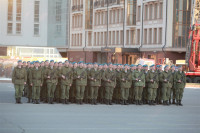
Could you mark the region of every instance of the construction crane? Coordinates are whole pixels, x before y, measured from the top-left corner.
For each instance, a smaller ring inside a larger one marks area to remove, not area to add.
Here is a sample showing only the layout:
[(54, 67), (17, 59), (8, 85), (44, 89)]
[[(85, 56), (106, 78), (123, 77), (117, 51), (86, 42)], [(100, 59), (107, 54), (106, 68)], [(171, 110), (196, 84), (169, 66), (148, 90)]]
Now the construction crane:
[(188, 66), (188, 70), (190, 70), (186, 72), (187, 80), (187, 82), (192, 83), (200, 83), (200, 0), (192, 0), (192, 4), (191, 19), (191, 24), (189, 36), (189, 40), (187, 45), (186, 54), (186, 63)]

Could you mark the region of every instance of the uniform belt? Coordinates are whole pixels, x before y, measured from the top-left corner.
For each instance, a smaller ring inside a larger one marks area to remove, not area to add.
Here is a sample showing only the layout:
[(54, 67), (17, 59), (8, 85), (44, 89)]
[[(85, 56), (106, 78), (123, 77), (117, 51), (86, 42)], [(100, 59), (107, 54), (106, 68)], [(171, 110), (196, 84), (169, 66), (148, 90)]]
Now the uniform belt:
[(41, 80), (41, 78), (38, 79), (34, 78), (32, 79), (37, 80)]

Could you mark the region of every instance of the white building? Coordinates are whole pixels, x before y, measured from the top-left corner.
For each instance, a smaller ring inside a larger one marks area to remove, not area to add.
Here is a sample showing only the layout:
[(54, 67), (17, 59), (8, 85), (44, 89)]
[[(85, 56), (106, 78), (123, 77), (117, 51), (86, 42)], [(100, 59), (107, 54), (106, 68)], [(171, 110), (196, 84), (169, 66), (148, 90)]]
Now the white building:
[(69, 31), (68, 27), (69, 27), (69, 0), (0, 0), (0, 46), (4, 47), (11, 46), (21, 46), (42, 47), (44, 46), (49, 47), (53, 47), (60, 48), (61, 51), (66, 51), (68, 45)]
[[(87, 62), (102, 62), (125, 63), (133, 64), (137, 58), (142, 57), (153, 59), (158, 63), (163, 63), (165, 57), (169, 58), (174, 64), (176, 59), (184, 59), (184, 55), (186, 50), (187, 37), (189, 32), (191, 8), (191, 0), (182, 1), (182, 0), (177, 1), (169, 0), (71, 0), (71, 8), (70, 37), (69, 60), (74, 61), (83, 60)], [(104, 52), (108, 50), (112, 51), (107, 54)], [(110, 47), (107, 49), (104, 47)]]

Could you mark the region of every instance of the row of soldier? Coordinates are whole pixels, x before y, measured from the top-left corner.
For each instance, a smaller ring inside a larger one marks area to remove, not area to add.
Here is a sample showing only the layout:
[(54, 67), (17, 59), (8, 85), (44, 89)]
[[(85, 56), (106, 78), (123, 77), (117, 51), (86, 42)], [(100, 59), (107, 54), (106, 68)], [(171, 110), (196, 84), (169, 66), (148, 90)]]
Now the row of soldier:
[(181, 102), (186, 82), (186, 78), (181, 66), (178, 67), (176, 71), (173, 64), (170, 68), (167, 64), (162, 71), (162, 65), (151, 65), (149, 71), (147, 65), (132, 65), (124, 64), (126, 65), (108, 63), (110, 64), (85, 63), (79, 62), (80, 63), (65, 61), (64, 63), (60, 62), (49, 61), (41, 62), (37, 61), (33, 62), (23, 62), (19, 60), (17, 65), (14, 69), (12, 75), (12, 81), (15, 87), (15, 93), (16, 103), (21, 103), (21, 99), (23, 91), (25, 95), (28, 99), (28, 103), (32, 102), (38, 104), (42, 101), (43, 102), (52, 104), (55, 102), (66, 104), (72, 103), (83, 104), (83, 102), (92, 104), (103, 103), (111, 106), (113, 102), (115, 103), (124, 105), (133, 104), (139, 105), (146, 104), (152, 105), (159, 104), (168, 105), (172, 103), (178, 105), (182, 105)]

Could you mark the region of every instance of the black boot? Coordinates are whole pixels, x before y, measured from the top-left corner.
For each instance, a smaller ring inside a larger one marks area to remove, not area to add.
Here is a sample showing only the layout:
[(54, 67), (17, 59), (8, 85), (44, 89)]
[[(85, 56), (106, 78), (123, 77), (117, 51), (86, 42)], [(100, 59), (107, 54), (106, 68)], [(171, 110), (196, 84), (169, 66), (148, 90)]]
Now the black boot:
[(137, 101), (136, 99), (135, 104), (138, 105), (138, 100)]
[(109, 105), (112, 105), (112, 100), (109, 100)]
[(105, 99), (105, 104), (108, 105), (109, 105), (109, 100), (107, 99)]
[(151, 101), (152, 105), (155, 105), (155, 101), (151, 100), (153, 101)]
[(149, 105), (152, 105), (152, 101), (150, 99), (149, 101)]
[(172, 104), (175, 104), (175, 100), (174, 98)]
[(18, 104), (18, 98), (16, 98), (16, 104)]
[(97, 105), (97, 99), (94, 99), (94, 105)]
[(53, 104), (53, 98), (50, 99), (51, 102), (49, 103)]
[(179, 100), (176, 100), (176, 105), (179, 106)]
[(171, 104), (171, 99), (169, 99), (169, 104)]
[(67, 98), (65, 101), (65, 104), (69, 104), (69, 100)]
[(79, 99), (76, 99), (76, 103), (79, 104)]
[(169, 105), (168, 99), (166, 102), (166, 105)]
[(123, 99), (121, 102), (121, 105), (125, 105), (125, 101)]
[(81, 98), (80, 103), (81, 106), (83, 103)]
[(182, 105), (181, 100), (179, 100), (179, 105), (182, 106), (183, 106), (183, 103)]
[(36, 104), (40, 104), (39, 100), (37, 98), (36, 103)]
[(29, 97), (27, 103), (30, 103), (30, 99)]
[(94, 102), (94, 99), (90, 99), (90, 102), (93, 106)]
[(51, 100), (52, 99), (48, 98), (48, 103), (51, 104)]
[(125, 100), (124, 103), (124, 105), (129, 105), (127, 100)]
[(62, 104), (65, 104), (65, 99), (61, 99)]
[(139, 104), (140, 105), (142, 105), (142, 101), (140, 99)]
[(18, 103), (21, 104), (22, 104), (21, 99), (22, 98), (18, 98)]

